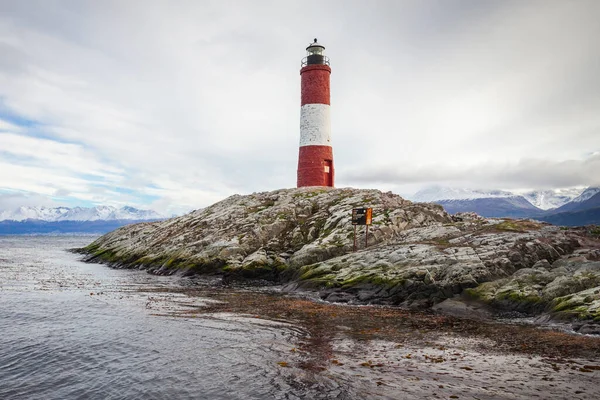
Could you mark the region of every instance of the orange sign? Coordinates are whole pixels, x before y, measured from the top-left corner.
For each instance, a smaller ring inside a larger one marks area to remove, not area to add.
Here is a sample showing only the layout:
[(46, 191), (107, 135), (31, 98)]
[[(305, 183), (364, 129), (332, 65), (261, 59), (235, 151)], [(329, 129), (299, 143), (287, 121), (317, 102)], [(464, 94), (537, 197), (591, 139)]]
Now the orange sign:
[(357, 208), (352, 210), (352, 225), (372, 225), (372, 208)]

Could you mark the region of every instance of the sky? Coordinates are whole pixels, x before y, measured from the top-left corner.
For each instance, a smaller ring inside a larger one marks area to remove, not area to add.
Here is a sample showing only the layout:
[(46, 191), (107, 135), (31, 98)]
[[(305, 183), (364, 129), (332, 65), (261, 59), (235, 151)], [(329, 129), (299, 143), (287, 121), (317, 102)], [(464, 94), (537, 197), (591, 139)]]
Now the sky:
[(600, 185), (600, 2), (593, 0), (547, 0), (281, 1), (172, 1), (0, 0), (0, 210), (25, 205), (130, 205), (170, 214), (202, 208), (230, 195), (295, 187), (299, 134), (300, 96), (300, 62), (313, 38), (324, 44), (332, 66), (331, 85), (332, 135), (337, 186), (389, 190), (407, 196), (428, 185), (514, 190), (578, 187)]

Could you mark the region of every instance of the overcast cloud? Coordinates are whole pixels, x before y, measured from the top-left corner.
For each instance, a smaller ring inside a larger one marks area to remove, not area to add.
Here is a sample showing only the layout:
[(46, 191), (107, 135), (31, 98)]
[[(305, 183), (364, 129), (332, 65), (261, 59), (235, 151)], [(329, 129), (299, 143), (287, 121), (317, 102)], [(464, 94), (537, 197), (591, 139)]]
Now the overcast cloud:
[(599, 185), (600, 165), (600, 1), (432, 1), (32, 1), (0, 0), (0, 209), (18, 202), (76, 205), (106, 204), (151, 207), (168, 214), (203, 207), (228, 195), (295, 186), (299, 134), (300, 86), (299, 69), (306, 45), (315, 37), (325, 44), (332, 64), (332, 125), (337, 186), (373, 187), (407, 194), (429, 184), (442, 184), (503, 189), (546, 188)]

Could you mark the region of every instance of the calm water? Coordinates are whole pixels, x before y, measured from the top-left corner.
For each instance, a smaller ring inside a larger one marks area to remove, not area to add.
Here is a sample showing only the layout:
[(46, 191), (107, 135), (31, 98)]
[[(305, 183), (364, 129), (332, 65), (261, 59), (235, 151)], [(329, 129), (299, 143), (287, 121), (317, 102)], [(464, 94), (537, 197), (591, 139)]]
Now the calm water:
[(295, 382), (283, 374), (277, 362), (290, 352), (298, 330), (289, 325), (254, 321), (248, 318), (189, 318), (157, 316), (156, 304), (162, 304), (158, 314), (166, 308), (199, 305), (205, 300), (200, 298), (190, 299), (173, 294), (143, 293), (147, 289), (195, 284), (192, 279), (152, 276), (142, 271), (114, 270), (101, 265), (78, 262), (78, 255), (67, 253), (65, 249), (84, 246), (92, 241), (91, 237), (0, 237), (0, 399), (188, 399), (203, 399), (294, 398), (303, 396), (303, 389), (290, 387), (287, 382)]
[[(0, 399), (420, 399), (443, 398), (494, 399), (600, 399), (600, 359), (552, 359), (526, 354), (497, 352), (497, 343), (483, 337), (464, 337), (451, 331), (421, 333), (418, 326), (391, 330), (376, 340), (364, 340), (365, 336), (380, 337), (372, 332), (389, 328), (388, 322), (377, 328), (370, 308), (329, 306), (313, 313), (311, 302), (262, 292), (228, 288), (213, 288), (207, 281), (195, 278), (161, 277), (134, 270), (114, 270), (103, 265), (83, 263), (65, 249), (84, 246), (92, 241), (91, 237), (0, 237)], [(309, 317), (293, 321), (280, 320), (277, 299), (299, 304)], [(357, 315), (336, 326), (336, 314)], [(254, 302), (261, 306), (240, 311), (239, 303), (248, 304)], [(219, 312), (195, 312), (208, 306)], [(224, 302), (215, 305), (216, 297)]]

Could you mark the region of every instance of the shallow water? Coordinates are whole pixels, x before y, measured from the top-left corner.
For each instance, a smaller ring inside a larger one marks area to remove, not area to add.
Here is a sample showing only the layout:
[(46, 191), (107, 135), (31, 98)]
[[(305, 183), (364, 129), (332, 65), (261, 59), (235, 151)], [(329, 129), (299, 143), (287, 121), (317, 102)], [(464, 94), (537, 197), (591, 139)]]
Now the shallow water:
[[(86, 264), (64, 249), (84, 246), (92, 241), (91, 237), (0, 237), (0, 399), (273, 399), (321, 398), (352, 399), (375, 398), (471, 398), (484, 399), (507, 398), (600, 398), (600, 390), (596, 385), (600, 370), (582, 368), (597, 361), (593, 359), (549, 359), (529, 354), (504, 354), (491, 351), (498, 344), (485, 338), (468, 338), (448, 332), (422, 334), (417, 330), (368, 338), (367, 331), (380, 331), (368, 306), (360, 308), (320, 306), (312, 312), (305, 301), (290, 299), (285, 307), (301, 306), (310, 318), (305, 319), (269, 311), (282, 294), (211, 286), (211, 282), (196, 278), (162, 277), (135, 270), (115, 270), (99, 264)], [(349, 309), (356, 316), (346, 322), (334, 320)], [(252, 302), (261, 305), (255, 308), (242, 306)], [(325, 307), (330, 319), (320, 314)]]
[[(189, 280), (149, 275), (142, 271), (114, 270), (98, 264), (87, 264), (77, 261), (77, 256), (63, 250), (88, 244), (90, 237), (2, 237), (0, 245), (0, 399), (139, 398), (210, 398), (219, 399), (280, 398), (287, 388), (276, 363), (289, 348), (289, 336), (295, 333), (277, 324), (254, 324), (243, 321), (213, 318), (189, 319), (153, 315), (157, 309), (152, 307), (156, 294), (147, 295), (142, 290), (190, 284)], [(192, 299), (194, 303), (201, 304), (204, 299)], [(175, 300), (179, 295), (163, 296)]]

